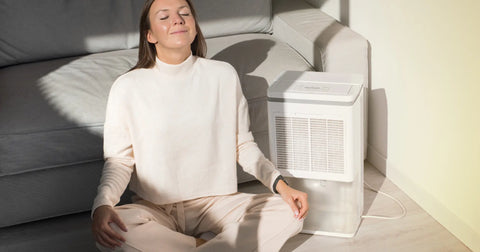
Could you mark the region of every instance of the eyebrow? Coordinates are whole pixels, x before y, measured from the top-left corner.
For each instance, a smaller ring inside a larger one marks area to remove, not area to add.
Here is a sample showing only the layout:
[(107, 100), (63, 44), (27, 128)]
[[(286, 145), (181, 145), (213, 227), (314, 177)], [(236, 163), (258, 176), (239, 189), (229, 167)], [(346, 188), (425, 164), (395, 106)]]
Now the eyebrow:
[[(156, 11), (154, 15), (157, 15), (158, 13), (163, 11), (164, 12), (169, 11), (169, 9), (161, 9), (157, 11), (157, 13)], [(183, 5), (179, 7), (178, 10), (186, 8), (188, 8), (188, 6), (187, 5)]]

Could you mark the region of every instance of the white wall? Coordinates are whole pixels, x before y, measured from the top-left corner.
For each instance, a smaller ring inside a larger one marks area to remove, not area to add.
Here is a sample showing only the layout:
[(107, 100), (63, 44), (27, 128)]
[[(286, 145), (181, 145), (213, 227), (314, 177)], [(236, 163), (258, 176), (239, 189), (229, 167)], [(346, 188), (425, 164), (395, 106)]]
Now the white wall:
[(474, 251), (480, 251), (480, 17), (480, 1), (472, 0), (449, 1), (445, 0), (354, 0), (346, 2), (342, 0), (317, 0), (325, 11), (340, 19), (339, 9), (331, 6), (347, 6), (348, 23), (351, 28), (368, 39), (371, 45), (371, 87), (369, 109), (369, 160), (432, 216)]

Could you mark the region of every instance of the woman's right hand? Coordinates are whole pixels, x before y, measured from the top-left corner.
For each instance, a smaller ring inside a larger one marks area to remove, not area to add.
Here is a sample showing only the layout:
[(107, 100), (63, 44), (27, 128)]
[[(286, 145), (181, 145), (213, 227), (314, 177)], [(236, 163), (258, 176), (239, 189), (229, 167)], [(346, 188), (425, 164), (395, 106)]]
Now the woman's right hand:
[(104, 247), (115, 248), (116, 246), (120, 247), (125, 240), (124, 237), (111, 228), (110, 223), (115, 223), (122, 231), (127, 232), (127, 228), (118, 215), (111, 206), (104, 205), (95, 209), (93, 216), (92, 231), (96, 241)]

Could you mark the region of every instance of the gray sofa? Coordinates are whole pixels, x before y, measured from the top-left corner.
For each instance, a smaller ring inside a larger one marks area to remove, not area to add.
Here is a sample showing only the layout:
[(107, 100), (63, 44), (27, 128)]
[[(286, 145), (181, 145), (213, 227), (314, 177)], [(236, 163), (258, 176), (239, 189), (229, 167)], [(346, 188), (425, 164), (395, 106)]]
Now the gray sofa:
[[(88, 215), (103, 166), (102, 134), (106, 103), (110, 87), (116, 78), (127, 71), (137, 60), (138, 22), (143, 0), (47, 0), (43, 1), (1, 0), (0, 8), (0, 251), (34, 251), (55, 241), (59, 244), (66, 239), (63, 235), (88, 234)], [(252, 132), (261, 149), (268, 155), (268, 134), (266, 99), (266, 89), (283, 70), (311, 70), (363, 74), (368, 81), (368, 41), (321, 11), (301, 0), (194, 0), (202, 30), (207, 40), (208, 52), (206, 57), (230, 62), (238, 71), (249, 106)], [(90, 244), (91, 240), (85, 239), (80, 242), (75, 245), (58, 245), (58, 251), (72, 251), (80, 243)], [(239, 170), (239, 184), (253, 179)], [(26, 239), (25, 234), (44, 232), (31, 239)], [(55, 228), (50, 234), (47, 227)]]

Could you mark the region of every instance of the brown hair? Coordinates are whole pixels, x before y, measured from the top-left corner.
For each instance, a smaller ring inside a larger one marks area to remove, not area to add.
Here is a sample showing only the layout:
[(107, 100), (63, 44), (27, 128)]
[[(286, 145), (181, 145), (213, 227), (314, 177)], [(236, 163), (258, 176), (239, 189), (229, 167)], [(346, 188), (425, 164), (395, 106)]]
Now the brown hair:
[[(138, 60), (136, 64), (130, 71), (135, 69), (144, 68), (151, 68), (155, 65), (156, 59), (156, 49), (154, 44), (148, 42), (147, 37), (148, 31), (152, 28), (150, 27), (149, 12), (152, 5), (155, 0), (147, 0), (144, 5), (141, 16), (140, 21), (139, 49), (138, 52)], [(191, 45), (191, 50), (193, 55), (204, 58), (206, 54), (206, 44), (205, 39), (202, 33), (198, 24), (197, 19), (196, 13), (192, 4), (191, 0), (186, 0), (189, 6), (193, 16), (195, 20), (195, 25), (197, 34), (194, 40)]]

